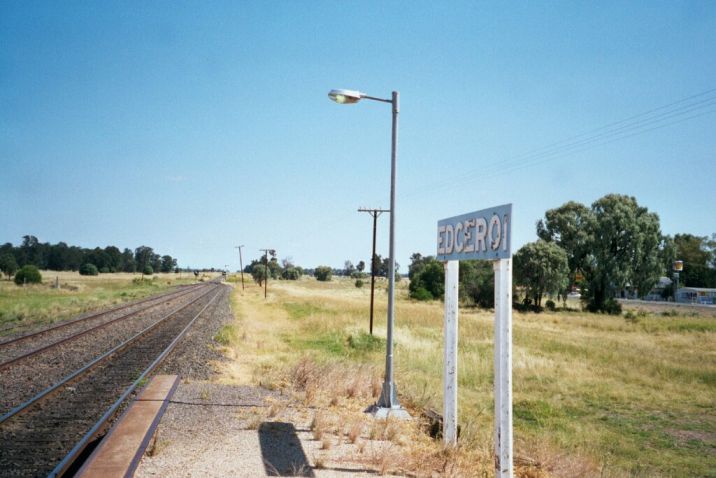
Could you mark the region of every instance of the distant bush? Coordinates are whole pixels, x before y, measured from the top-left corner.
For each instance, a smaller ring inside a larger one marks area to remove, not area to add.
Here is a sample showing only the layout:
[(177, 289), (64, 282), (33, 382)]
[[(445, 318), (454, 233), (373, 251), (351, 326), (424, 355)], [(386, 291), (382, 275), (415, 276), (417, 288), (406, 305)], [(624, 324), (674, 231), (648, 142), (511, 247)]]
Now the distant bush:
[(360, 279), (356, 279), (355, 283), (355, 287), (358, 288), (362, 288), (364, 284), (364, 282)]
[(314, 272), (315, 277), (319, 281), (330, 281), (332, 277), (332, 269), (327, 266), (317, 266)]
[(545, 306), (548, 310), (553, 311), (557, 310), (556, 309), (556, 305), (554, 301), (550, 299), (546, 301)]
[(430, 291), (429, 291), (423, 287), (418, 287), (410, 292), (410, 297), (417, 300), (424, 301), (431, 300), (434, 298)]
[(155, 272), (154, 271), (151, 265), (146, 265), (143, 270), (143, 274), (146, 275), (151, 275)]
[(24, 265), (15, 275), (14, 280), (17, 285), (29, 284), (42, 282), (42, 277), (37, 267), (33, 265)]
[(299, 267), (286, 267), (281, 274), (282, 278), (286, 280), (297, 280), (301, 277), (303, 270)]
[(114, 272), (114, 271), (110, 269), (111, 268), (104, 266), (106, 267), (102, 267), (99, 271), (101, 273), (107, 273)]
[(624, 314), (624, 316), (625, 320), (629, 323), (635, 324), (639, 322), (639, 315), (630, 310)]
[(84, 263), (86, 264), (82, 264), (79, 270), (80, 275), (91, 276), (95, 276), (99, 273), (97, 268), (94, 264), (90, 263)]
[(586, 308), (589, 312), (595, 313), (600, 312), (605, 313), (611, 315), (622, 315), (622, 308), (621, 304), (617, 301), (612, 298), (604, 301), (600, 307), (594, 300), (591, 300), (587, 303)]

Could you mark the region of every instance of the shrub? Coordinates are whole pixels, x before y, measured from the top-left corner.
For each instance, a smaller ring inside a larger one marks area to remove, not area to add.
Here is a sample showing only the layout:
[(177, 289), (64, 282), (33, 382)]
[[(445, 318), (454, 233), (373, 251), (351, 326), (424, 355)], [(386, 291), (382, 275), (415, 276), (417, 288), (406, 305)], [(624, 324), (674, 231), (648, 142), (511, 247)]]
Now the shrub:
[(146, 265), (143, 270), (143, 274), (146, 275), (151, 275), (155, 272), (154, 271), (151, 265)]
[(35, 283), (41, 283), (42, 277), (37, 267), (33, 265), (24, 265), (15, 275), (14, 281), (18, 285), (28, 284)]
[(635, 324), (639, 322), (639, 315), (630, 310), (624, 314), (624, 316), (625, 320), (629, 323)]
[(548, 310), (553, 311), (557, 310), (556, 309), (556, 305), (554, 301), (550, 299), (546, 301), (545, 306)]
[(315, 277), (319, 281), (330, 281), (332, 277), (332, 269), (327, 266), (317, 266), (314, 272)]
[(433, 299), (433, 296), (430, 291), (429, 291), (423, 287), (418, 287), (410, 293), (410, 297), (417, 300), (424, 301)]
[(364, 282), (360, 279), (356, 279), (355, 283), (355, 287), (357, 288), (361, 288), (364, 284)]
[(90, 263), (84, 263), (86, 264), (82, 264), (79, 270), (80, 275), (92, 276), (96, 276), (99, 273), (97, 268), (94, 264)]
[(605, 313), (611, 315), (622, 315), (622, 308), (621, 304), (617, 301), (612, 298), (606, 300), (602, 302), (601, 307), (595, 300), (591, 300), (587, 303), (586, 307), (589, 312), (597, 313), (600, 312)]

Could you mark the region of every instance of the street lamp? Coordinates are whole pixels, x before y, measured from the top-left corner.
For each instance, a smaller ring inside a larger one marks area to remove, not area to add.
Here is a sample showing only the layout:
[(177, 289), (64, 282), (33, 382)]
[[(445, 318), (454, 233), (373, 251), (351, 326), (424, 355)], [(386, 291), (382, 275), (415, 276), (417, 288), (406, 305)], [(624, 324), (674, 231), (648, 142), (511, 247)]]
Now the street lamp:
[(399, 105), (399, 92), (393, 90), (391, 99), (373, 97), (359, 91), (340, 89), (333, 89), (328, 94), (329, 98), (339, 104), (353, 104), (365, 99), (392, 104), (391, 174), (390, 204), (389, 269), (389, 278), (387, 324), (387, 340), (385, 377), (380, 399), (370, 410), (378, 417), (386, 417), (390, 415), (396, 417), (409, 417), (407, 411), (400, 406), (397, 397), (397, 392), (393, 376), (393, 331), (395, 306), (394, 302), (395, 282), (395, 256), (394, 252), (395, 240), (395, 193), (397, 150), (397, 137)]

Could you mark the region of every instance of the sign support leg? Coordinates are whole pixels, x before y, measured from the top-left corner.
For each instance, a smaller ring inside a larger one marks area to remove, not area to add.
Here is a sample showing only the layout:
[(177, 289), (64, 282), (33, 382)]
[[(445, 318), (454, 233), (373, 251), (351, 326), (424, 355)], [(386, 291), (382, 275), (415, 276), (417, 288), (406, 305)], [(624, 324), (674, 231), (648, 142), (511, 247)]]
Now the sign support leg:
[(457, 441), (457, 358), (458, 330), (459, 261), (448, 261), (445, 266), (444, 335), (445, 339), (444, 354), (444, 392), (443, 437), (445, 445), (456, 445)]
[(494, 383), (495, 393), (495, 458), (496, 476), (500, 478), (512, 478), (513, 474), (512, 404), (512, 263), (511, 259), (501, 259), (494, 262), (495, 282), (495, 375)]

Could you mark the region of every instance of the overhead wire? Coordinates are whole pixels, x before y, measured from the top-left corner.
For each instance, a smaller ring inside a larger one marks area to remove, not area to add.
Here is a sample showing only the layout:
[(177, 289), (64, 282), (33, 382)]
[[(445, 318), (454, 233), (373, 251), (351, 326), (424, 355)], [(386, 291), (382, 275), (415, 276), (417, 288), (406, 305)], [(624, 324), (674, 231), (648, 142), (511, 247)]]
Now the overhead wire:
[[(567, 138), (516, 156), (496, 162), (491, 162), (488, 166), (463, 173), (458, 177), (450, 178), (410, 191), (402, 196), (407, 197), (428, 192), (439, 192), (464, 183), (544, 163), (570, 153), (581, 152), (591, 148), (641, 134), (711, 113), (716, 110), (712, 110), (684, 117), (684, 115), (716, 105), (715, 88), (679, 100), (629, 117)], [(683, 117), (678, 120), (664, 123), (670, 119)], [(692, 100), (706, 96), (698, 100)]]

